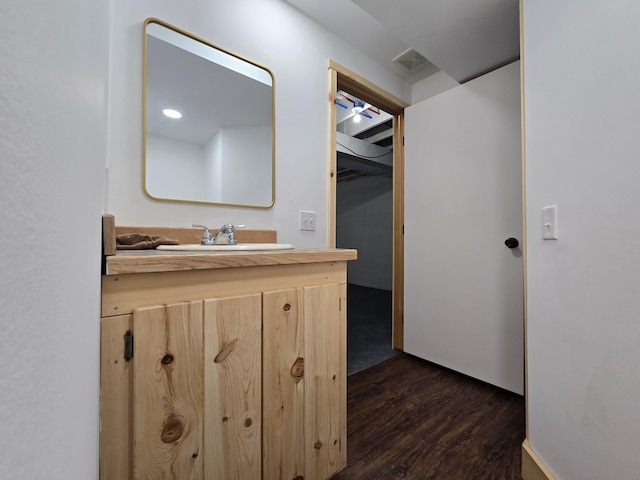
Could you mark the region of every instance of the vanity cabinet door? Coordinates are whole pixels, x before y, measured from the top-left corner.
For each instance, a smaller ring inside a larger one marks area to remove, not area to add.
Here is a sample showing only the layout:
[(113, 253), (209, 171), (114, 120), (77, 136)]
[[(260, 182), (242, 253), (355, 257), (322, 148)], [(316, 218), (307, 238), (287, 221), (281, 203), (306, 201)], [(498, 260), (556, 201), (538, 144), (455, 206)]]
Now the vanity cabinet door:
[(132, 452), (133, 448), (131, 432), (131, 390), (132, 364), (123, 359), (124, 335), (132, 330), (132, 314), (101, 318), (101, 356), (100, 440), (100, 480), (132, 479)]
[(325, 285), (268, 292), (263, 293), (263, 328), (264, 344), (263, 367), (263, 479), (270, 480), (302, 478), (306, 480), (325, 480), (346, 466), (346, 287), (342, 284)]
[(261, 362), (262, 350), (261, 326), (262, 322), (262, 294), (226, 298), (204, 301), (204, 335), (205, 387), (204, 391), (205, 423), (204, 439), (206, 451), (205, 479), (216, 479), (261, 480), (261, 438), (262, 420), (261, 397), (262, 366)]
[(133, 366), (133, 479), (173, 479), (178, 480), (225, 479), (259, 480), (261, 475), (261, 294), (256, 294), (138, 309), (133, 312), (133, 331), (135, 342), (135, 355), (131, 362)]
[(303, 300), (303, 290), (294, 288), (280, 291), (267, 292), (263, 294), (263, 476), (264, 480), (288, 480), (305, 477), (304, 424), (305, 381), (304, 320), (302, 316)]
[(325, 480), (346, 466), (346, 285), (335, 283), (232, 296), (137, 308), (130, 314), (103, 318), (101, 337), (101, 415), (100, 480), (145, 480), (149, 479), (196, 480)]
[(306, 384), (305, 401), (305, 460), (306, 480), (324, 480), (346, 467), (346, 286), (336, 284), (304, 288), (305, 354), (305, 380)]
[(133, 331), (135, 342), (135, 352), (131, 362), (133, 366), (133, 472), (135, 480), (180, 479), (204, 480), (203, 432), (204, 422), (203, 399), (203, 303), (199, 301), (134, 310), (133, 321)]

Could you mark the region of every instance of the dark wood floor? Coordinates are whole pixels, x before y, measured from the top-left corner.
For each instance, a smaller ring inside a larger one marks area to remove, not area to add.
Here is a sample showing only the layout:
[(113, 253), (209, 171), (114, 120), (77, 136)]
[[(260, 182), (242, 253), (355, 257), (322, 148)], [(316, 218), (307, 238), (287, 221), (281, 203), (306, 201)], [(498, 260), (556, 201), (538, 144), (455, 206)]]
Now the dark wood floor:
[(523, 397), (491, 386), (408, 355), (402, 354), (348, 377), (348, 405), (347, 468), (333, 478), (339, 480), (481, 480), (520, 480), (521, 445), (525, 437), (525, 414)]

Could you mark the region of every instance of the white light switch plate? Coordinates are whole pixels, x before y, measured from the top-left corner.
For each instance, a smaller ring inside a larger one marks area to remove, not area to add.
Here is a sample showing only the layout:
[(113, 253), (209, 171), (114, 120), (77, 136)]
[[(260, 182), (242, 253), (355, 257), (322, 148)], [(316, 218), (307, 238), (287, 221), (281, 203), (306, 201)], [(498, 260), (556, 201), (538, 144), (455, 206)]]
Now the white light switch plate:
[(557, 239), (558, 228), (557, 205), (551, 205), (553, 206), (544, 207), (542, 210), (542, 238), (546, 240)]
[(307, 231), (316, 231), (316, 213), (307, 211), (300, 211), (300, 230)]

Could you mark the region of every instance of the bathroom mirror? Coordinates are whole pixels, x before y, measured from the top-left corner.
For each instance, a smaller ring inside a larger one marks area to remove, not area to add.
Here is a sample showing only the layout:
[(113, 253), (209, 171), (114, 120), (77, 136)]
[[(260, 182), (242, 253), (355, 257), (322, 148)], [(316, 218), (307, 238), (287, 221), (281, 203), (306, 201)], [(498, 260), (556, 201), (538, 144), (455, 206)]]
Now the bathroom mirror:
[(152, 199), (268, 208), (274, 204), (274, 79), (269, 70), (157, 19), (148, 19), (145, 23), (144, 45), (143, 184), (145, 194)]

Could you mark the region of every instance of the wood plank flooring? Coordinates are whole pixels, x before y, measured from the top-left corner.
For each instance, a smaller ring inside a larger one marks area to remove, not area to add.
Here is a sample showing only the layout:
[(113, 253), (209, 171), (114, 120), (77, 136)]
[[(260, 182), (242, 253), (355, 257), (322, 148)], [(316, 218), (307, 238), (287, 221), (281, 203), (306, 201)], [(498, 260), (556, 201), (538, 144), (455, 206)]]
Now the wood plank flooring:
[(347, 468), (334, 477), (335, 480), (520, 480), (521, 456), (521, 445), (525, 437), (524, 397), (497, 388), (402, 353), (372, 367), (348, 377), (348, 409)]

